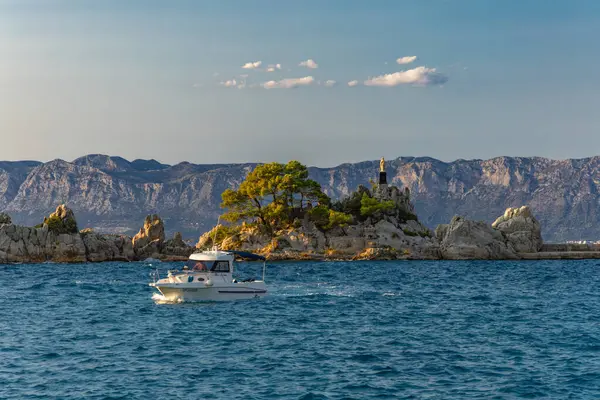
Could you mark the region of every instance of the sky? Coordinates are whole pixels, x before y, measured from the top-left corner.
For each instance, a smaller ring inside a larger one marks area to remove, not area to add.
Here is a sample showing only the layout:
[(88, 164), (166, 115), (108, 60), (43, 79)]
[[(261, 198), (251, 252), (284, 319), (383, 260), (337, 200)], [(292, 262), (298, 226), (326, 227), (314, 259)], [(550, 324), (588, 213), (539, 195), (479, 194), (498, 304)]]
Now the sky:
[(541, 156), (559, 159), (600, 155), (600, 44), (600, 1), (594, 0), (237, 0), (36, 0), (0, 0), (0, 160), (70, 160), (92, 152), (132, 158), (153, 158), (169, 164), (184, 161), (199, 163), (261, 162), (297, 160), (309, 165), (332, 166), (347, 162), (404, 156), (431, 156), (445, 161), (502, 156)]

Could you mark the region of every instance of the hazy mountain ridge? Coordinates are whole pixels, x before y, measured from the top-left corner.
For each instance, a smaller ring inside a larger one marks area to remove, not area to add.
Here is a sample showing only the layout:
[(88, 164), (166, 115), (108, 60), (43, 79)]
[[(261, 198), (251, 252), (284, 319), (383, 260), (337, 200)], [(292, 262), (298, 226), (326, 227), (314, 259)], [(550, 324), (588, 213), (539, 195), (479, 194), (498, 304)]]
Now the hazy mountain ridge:
[[(32, 161), (14, 162), (0, 162), (0, 209), (12, 214), (14, 222), (30, 225), (36, 224), (60, 203), (66, 203), (76, 212), (81, 228), (89, 226), (108, 231), (133, 231), (138, 229), (139, 221), (150, 212), (164, 216), (168, 230), (182, 230), (186, 236), (195, 236), (210, 228), (219, 216), (220, 193), (227, 188), (236, 187), (255, 164), (230, 164), (198, 165), (185, 162), (174, 165), (163, 164), (155, 160), (129, 160), (101, 155), (88, 155), (69, 162), (58, 160), (42, 163)], [(554, 160), (538, 157), (500, 157), (488, 160), (460, 160), (446, 162), (426, 157), (401, 157), (387, 162), (388, 179), (391, 183), (409, 188), (420, 219), (430, 227), (447, 222), (456, 214), (491, 222), (508, 207), (529, 205), (542, 224), (544, 237), (548, 241), (575, 239), (600, 239), (600, 157), (580, 159)], [(310, 168), (311, 177), (319, 181), (330, 196), (339, 198), (377, 178), (379, 161), (367, 161), (330, 168)]]

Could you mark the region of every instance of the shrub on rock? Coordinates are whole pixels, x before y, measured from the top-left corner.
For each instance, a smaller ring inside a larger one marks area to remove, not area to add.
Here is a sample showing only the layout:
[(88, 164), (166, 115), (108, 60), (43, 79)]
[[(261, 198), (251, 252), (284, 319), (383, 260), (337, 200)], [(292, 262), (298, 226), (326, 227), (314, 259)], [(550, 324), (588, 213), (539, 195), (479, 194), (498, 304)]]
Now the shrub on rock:
[(77, 233), (78, 231), (77, 223), (73, 211), (67, 207), (63, 204), (58, 206), (55, 212), (48, 217), (44, 219), (43, 226), (47, 227), (49, 231), (58, 234), (66, 234)]

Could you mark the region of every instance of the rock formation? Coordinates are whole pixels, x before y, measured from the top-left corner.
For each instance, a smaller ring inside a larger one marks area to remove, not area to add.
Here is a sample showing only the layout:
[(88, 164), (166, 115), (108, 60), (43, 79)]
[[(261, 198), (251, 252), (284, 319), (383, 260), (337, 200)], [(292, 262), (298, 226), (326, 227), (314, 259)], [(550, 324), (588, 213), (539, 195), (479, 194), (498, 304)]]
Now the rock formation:
[(73, 211), (64, 205), (60, 205), (54, 212), (44, 219), (44, 223), (36, 227), (24, 227), (10, 223), (10, 217), (4, 214), (0, 214), (0, 263), (33, 262), (73, 262), (130, 261), (142, 259), (151, 256), (162, 259), (175, 259), (189, 256), (194, 248), (187, 246), (180, 235), (176, 235), (174, 239), (164, 242), (164, 225), (158, 216), (152, 216), (147, 218), (143, 227), (134, 239), (125, 235), (103, 234), (97, 233), (88, 228), (77, 233), (77, 224)]
[(533, 253), (538, 252), (542, 248), (543, 242), (541, 232), (541, 226), (537, 220), (532, 214), (529, 206), (523, 206), (519, 208), (508, 208), (503, 215), (496, 219), (492, 227), (504, 233), (505, 236), (516, 252), (523, 253)]
[(472, 221), (456, 215), (449, 224), (443, 224), (438, 226), (435, 233), (440, 246), (440, 256), (445, 259), (507, 259), (544, 257), (535, 255), (542, 251), (543, 243), (540, 224), (526, 205), (519, 208), (508, 208), (491, 226), (481, 221)]
[(46, 227), (50, 231), (55, 233), (70, 234), (78, 232), (77, 223), (73, 211), (69, 208), (62, 204), (57, 207), (55, 212), (51, 213), (48, 218), (44, 218), (43, 227)]
[[(46, 261), (61, 262), (86, 262), (86, 247), (79, 233), (66, 233), (67, 227), (71, 227), (74, 221), (74, 217), (68, 208), (60, 205), (55, 212), (45, 219), (49, 222), (37, 228), (25, 227), (9, 224), (0, 225), (0, 262), (42, 262)], [(66, 222), (66, 226), (62, 223)]]
[(99, 234), (92, 231), (86, 231), (81, 233), (86, 250), (86, 259), (91, 262), (114, 261), (131, 261), (137, 259), (133, 248), (132, 241), (130, 237), (123, 235)]
[(163, 221), (156, 214), (145, 217), (144, 225), (136, 235), (132, 238), (133, 249), (137, 257), (141, 259), (150, 258), (159, 258), (162, 250), (165, 239), (165, 234)]
[[(265, 255), (272, 259), (372, 259), (378, 257), (388, 259), (408, 258), (421, 259), (434, 259), (439, 257), (437, 245), (429, 230), (418, 221), (407, 191), (402, 191), (395, 186), (376, 187), (373, 191), (372, 197), (379, 202), (392, 202), (391, 207), (379, 210), (362, 219), (354, 218), (352, 224), (331, 229), (319, 229), (306, 213), (298, 225), (277, 231), (272, 237), (259, 231), (254, 225), (244, 225), (238, 230), (232, 229), (228, 230), (219, 226), (201, 236), (197, 245), (200, 249), (211, 248), (215, 236), (220, 249), (230, 249), (254, 251)], [(363, 187), (359, 187), (356, 198), (360, 198), (364, 192), (371, 197), (371, 192)], [(221, 234), (221, 229), (225, 229), (226, 235)]]
[[(600, 249), (589, 246), (542, 245), (540, 226), (528, 207), (509, 209), (492, 226), (480, 221), (473, 221), (457, 216), (448, 224), (439, 225), (434, 236), (410, 212), (412, 205), (409, 199), (409, 193), (386, 189), (385, 193), (374, 191), (377, 200), (394, 199), (394, 208), (375, 212), (367, 218), (348, 225), (324, 230), (306, 217), (296, 226), (276, 232), (273, 237), (264, 235), (254, 225), (244, 225), (236, 230), (219, 226), (201, 236), (197, 248), (211, 247), (215, 236), (221, 249), (251, 250), (265, 254), (271, 259), (352, 259), (357, 260), (390, 259), (507, 259), (600, 258)], [(163, 221), (156, 215), (148, 216), (138, 234), (134, 239), (124, 235), (99, 234), (88, 228), (78, 232), (64, 232), (77, 226), (73, 212), (62, 204), (38, 227), (32, 228), (11, 224), (9, 216), (0, 214), (0, 263), (15, 262), (86, 262), (142, 260), (149, 257), (167, 260), (186, 259), (195, 249), (184, 242), (181, 234), (177, 233), (172, 239), (165, 241)]]
[(436, 238), (439, 242), (440, 255), (444, 259), (456, 260), (467, 259), (514, 259), (519, 258), (512, 247), (507, 241), (502, 232), (493, 228), (484, 222), (467, 220), (459, 216), (455, 216), (449, 224), (442, 224), (437, 227), (435, 231)]
[(179, 257), (184, 258), (188, 258), (190, 254), (194, 252), (195, 248), (185, 243), (180, 232), (176, 232), (173, 238), (165, 242), (162, 251), (163, 254), (167, 254), (172, 258)]

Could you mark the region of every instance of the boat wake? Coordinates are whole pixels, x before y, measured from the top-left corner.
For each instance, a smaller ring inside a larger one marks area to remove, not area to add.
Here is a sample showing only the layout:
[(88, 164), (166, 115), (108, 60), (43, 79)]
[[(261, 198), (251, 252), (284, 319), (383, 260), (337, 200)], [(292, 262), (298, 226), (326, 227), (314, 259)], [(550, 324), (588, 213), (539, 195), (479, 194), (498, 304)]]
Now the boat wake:
[(152, 296), (152, 300), (157, 304), (171, 304), (169, 305), (178, 304), (189, 304), (212, 305), (220, 303), (213, 300), (186, 300), (179, 298), (176, 300), (169, 300), (163, 295), (159, 293), (154, 293)]
[(177, 301), (170, 300), (168, 299), (163, 295), (159, 293), (154, 293), (152, 296), (152, 300), (157, 304), (178, 304), (183, 302), (182, 298), (177, 300)]
[(382, 291), (372, 287), (364, 287), (358, 288), (345, 285), (341, 285), (325, 282), (316, 282), (308, 284), (290, 284), (279, 286), (274, 286), (270, 293), (272, 297), (284, 297), (288, 298), (305, 297), (320, 297), (324, 296), (328, 297), (349, 298), (362, 298), (367, 297), (371, 298), (379, 296), (392, 297), (401, 296), (400, 292)]

